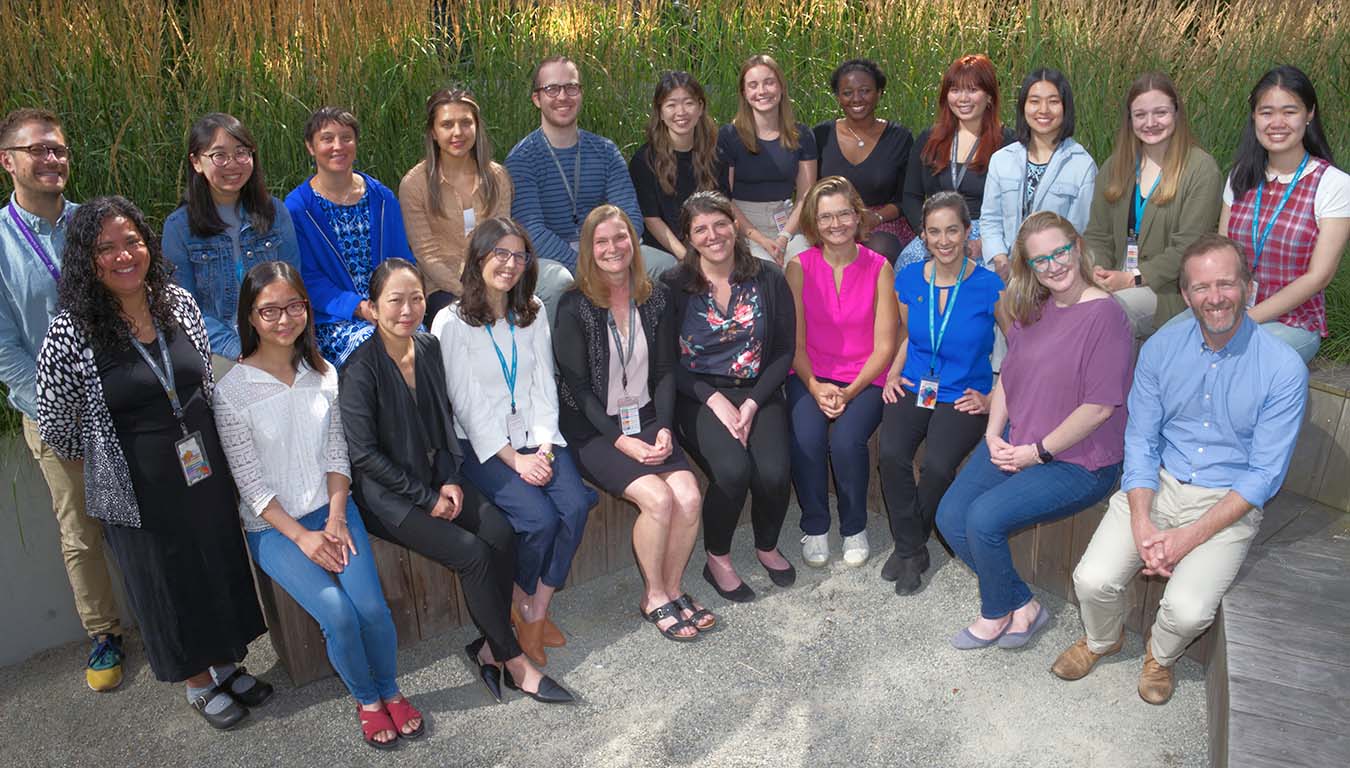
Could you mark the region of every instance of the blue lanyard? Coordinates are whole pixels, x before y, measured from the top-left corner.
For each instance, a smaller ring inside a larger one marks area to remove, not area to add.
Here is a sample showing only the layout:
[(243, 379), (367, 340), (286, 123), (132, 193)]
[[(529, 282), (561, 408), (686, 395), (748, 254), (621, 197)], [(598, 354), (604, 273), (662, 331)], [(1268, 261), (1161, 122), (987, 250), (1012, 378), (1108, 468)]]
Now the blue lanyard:
[(6, 207), (16, 227), (25, 239), (31, 248), (41, 260), (53, 279), (59, 281), (60, 277), (59, 270), (47, 253), (45, 249), (37, 239), (36, 235), (20, 216), (12, 203)]
[(1142, 230), (1142, 222), (1148, 201), (1160, 183), (1162, 176), (1161, 170), (1154, 180), (1147, 195), (1142, 195), (1139, 184), (1141, 167), (1141, 160), (1136, 161), (1136, 183), (1134, 189), (1133, 209), (1134, 213), (1134, 230), (1136, 234)]
[(959, 289), (965, 278), (965, 272), (968, 262), (968, 256), (964, 256), (962, 261), (961, 270), (948, 298), (940, 329), (935, 331), (936, 295), (936, 261), (933, 262), (933, 274), (929, 282), (929, 329), (931, 353), (930, 360), (930, 376), (934, 374), (940, 347), (946, 331), (948, 323), (953, 315)]
[(1300, 179), (1311, 155), (1305, 151), (1305, 154), (1266, 226), (1258, 239), (1258, 230), (1263, 195), (1264, 181), (1257, 186), (1254, 203), (1254, 209), (1251, 226), (1251, 233), (1253, 244), (1253, 257), (1250, 269), (1254, 272), (1258, 264), (1267, 240), (1273, 229), (1274, 224), (1284, 209)]
[(508, 312), (506, 319), (511, 334), (511, 364), (508, 370), (505, 358), (493, 335), (490, 324), (484, 326), (498, 358), (510, 394), (512, 415), (516, 414), (516, 401), (514, 391), (517, 378), (518, 368), (517, 347), (515, 337), (515, 327)]

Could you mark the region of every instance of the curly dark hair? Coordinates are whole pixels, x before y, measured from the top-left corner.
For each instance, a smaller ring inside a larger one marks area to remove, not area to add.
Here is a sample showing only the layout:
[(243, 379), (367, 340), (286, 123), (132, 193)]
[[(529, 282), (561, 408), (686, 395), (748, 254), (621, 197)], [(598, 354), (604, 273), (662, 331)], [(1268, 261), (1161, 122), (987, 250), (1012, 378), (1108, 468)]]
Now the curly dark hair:
[(74, 214), (68, 228), (62, 259), (61, 277), (58, 286), (58, 306), (69, 313), (76, 326), (87, 336), (96, 354), (129, 348), (130, 328), (121, 312), (119, 301), (100, 280), (96, 259), (95, 246), (104, 224), (112, 218), (123, 217), (133, 225), (145, 242), (150, 258), (145, 280), (151, 317), (167, 340), (172, 340), (176, 323), (168, 290), (171, 280), (172, 267), (163, 259), (159, 240), (148, 226), (142, 213), (136, 205), (122, 196), (100, 196), (80, 205)]
[(482, 274), (484, 262), (503, 238), (514, 235), (523, 241), (528, 258), (525, 267), (516, 284), (506, 295), (506, 309), (518, 327), (528, 327), (535, 319), (538, 309), (532, 302), (538, 276), (538, 257), (527, 231), (514, 220), (506, 217), (493, 217), (474, 227), (461, 277), (463, 289), (458, 312), (468, 325), (476, 327), (492, 325), (497, 319), (487, 301), (486, 286)]

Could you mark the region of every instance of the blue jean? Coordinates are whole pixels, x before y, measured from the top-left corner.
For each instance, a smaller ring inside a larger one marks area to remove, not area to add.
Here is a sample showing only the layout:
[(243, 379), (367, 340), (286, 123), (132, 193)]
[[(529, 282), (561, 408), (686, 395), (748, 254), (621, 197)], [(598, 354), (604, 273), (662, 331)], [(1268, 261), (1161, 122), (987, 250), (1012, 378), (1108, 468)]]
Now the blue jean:
[(584, 484), (569, 449), (563, 446), (554, 447), (553, 476), (549, 483), (540, 487), (528, 483), (496, 456), (480, 464), (468, 440), (460, 440), (464, 456), (462, 468), (469, 481), (502, 511), (517, 535), (515, 582), (526, 594), (533, 595), (539, 582), (556, 589), (564, 585), (586, 524), (590, 508), (598, 503), (598, 495)]
[(868, 386), (851, 401), (840, 416), (832, 421), (826, 417), (798, 377), (789, 375), (786, 390), (791, 430), (791, 477), (801, 511), (800, 529), (807, 535), (827, 534), (830, 528), (828, 497), (828, 471), (833, 470), (840, 523), (840, 535), (849, 537), (866, 529), (870, 460), (867, 442), (880, 424), (882, 413), (881, 387)]
[(981, 441), (942, 499), (937, 510), (937, 526), (952, 549), (978, 576), (982, 617), (997, 620), (1032, 600), (1032, 592), (1015, 570), (1007, 539), (1011, 533), (1032, 525), (1068, 517), (1106, 497), (1120, 476), (1121, 464), (1115, 464), (1092, 471), (1071, 463), (1060, 461), (1035, 465), (1011, 474), (992, 465), (987, 443)]
[[(275, 529), (246, 533), (249, 547), (258, 565), (318, 622), (325, 638), (329, 660), (355, 699), (362, 704), (372, 704), (399, 694), (396, 678), (396, 630), (382, 591), (369, 538), (355, 503), (349, 499), (346, 514), (348, 529), (356, 549), (343, 572), (335, 575), (310, 560), (297, 545)], [(298, 519), (303, 528), (313, 531), (323, 530), (330, 514), (326, 505)]]

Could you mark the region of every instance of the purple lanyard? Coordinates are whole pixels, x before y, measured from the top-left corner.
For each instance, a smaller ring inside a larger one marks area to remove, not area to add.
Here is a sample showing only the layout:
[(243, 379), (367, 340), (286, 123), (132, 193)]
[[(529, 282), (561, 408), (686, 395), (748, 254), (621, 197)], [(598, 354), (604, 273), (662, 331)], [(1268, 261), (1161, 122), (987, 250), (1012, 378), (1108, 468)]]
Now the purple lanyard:
[(28, 243), (31, 248), (39, 257), (54, 280), (59, 281), (60, 277), (60, 271), (48, 255), (32, 230), (22, 219), (17, 212), (14, 205), (10, 204), (6, 207), (16, 227)]

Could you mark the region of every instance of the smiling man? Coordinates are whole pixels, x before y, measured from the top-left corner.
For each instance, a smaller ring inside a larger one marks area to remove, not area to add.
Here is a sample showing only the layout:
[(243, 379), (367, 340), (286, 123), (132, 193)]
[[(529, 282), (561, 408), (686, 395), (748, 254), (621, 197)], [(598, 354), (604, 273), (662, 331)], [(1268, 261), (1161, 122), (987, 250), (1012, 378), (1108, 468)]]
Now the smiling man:
[(13, 182), (14, 193), (0, 215), (0, 380), (9, 390), (9, 404), (21, 412), (25, 439), (47, 482), (60, 531), (63, 558), (82, 625), (94, 642), (86, 667), (86, 681), (93, 691), (116, 689), (122, 679), (122, 647), (117, 608), (108, 573), (99, 523), (86, 515), (82, 463), (60, 460), (37, 434), (36, 358), (57, 307), (57, 286), (68, 222), (77, 206), (63, 197), (70, 170), (70, 155), (58, 117), (43, 109), (18, 109), (0, 119), (0, 164)]
[(1127, 587), (1137, 571), (1169, 577), (1148, 641), (1138, 691), (1145, 702), (1163, 704), (1173, 692), (1172, 665), (1213, 620), (1219, 602), (1237, 574), (1260, 524), (1263, 506), (1280, 489), (1291, 459), (1307, 401), (1308, 370), (1292, 348), (1249, 318), (1245, 309), (1252, 276), (1236, 242), (1212, 233), (1198, 238), (1181, 256), (1180, 289), (1195, 318), (1160, 329), (1141, 349), (1129, 398), (1122, 483), (1073, 575), (1086, 636), (1061, 654), (1051, 670), (1062, 679), (1075, 680), (1087, 675), (1098, 660), (1122, 649)]

